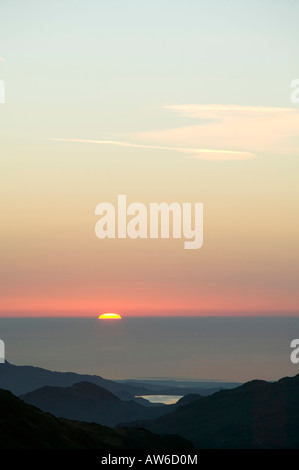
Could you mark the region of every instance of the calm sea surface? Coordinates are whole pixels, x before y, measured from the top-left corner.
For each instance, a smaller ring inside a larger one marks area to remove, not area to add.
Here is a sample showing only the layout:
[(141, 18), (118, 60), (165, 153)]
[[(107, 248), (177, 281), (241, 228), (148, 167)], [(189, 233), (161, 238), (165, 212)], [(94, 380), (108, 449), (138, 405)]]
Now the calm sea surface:
[(299, 338), (299, 319), (289, 317), (277, 318), (189, 317), (170, 317), (148, 318), (130, 318), (117, 321), (106, 321), (90, 318), (0, 318), (0, 339), (4, 340), (6, 360), (16, 365), (34, 365), (53, 370), (95, 374), (111, 379), (144, 378), (158, 378), (215, 379), (219, 380), (244, 381), (255, 378), (275, 380), (287, 375), (296, 375), (299, 371), (299, 365), (292, 364), (290, 360), (290, 343), (292, 339)]

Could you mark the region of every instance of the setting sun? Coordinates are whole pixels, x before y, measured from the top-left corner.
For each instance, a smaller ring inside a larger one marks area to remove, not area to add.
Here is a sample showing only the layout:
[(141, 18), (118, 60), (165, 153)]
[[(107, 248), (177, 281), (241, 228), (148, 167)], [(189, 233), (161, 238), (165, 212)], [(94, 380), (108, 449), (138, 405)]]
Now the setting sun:
[(100, 314), (99, 319), (120, 319), (122, 318), (121, 315), (114, 313), (106, 313), (101, 315)]

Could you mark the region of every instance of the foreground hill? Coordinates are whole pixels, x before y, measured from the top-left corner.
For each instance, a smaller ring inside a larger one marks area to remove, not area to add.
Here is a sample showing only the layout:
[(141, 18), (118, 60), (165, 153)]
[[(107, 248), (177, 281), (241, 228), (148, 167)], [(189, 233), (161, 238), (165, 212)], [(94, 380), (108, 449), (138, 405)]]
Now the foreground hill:
[(25, 403), (10, 392), (0, 389), (0, 449), (103, 449), (107, 450), (120, 449), (174, 449), (189, 450), (193, 449), (192, 444), (178, 436), (159, 436), (142, 429), (112, 429), (95, 424), (91, 424), (56, 418), (49, 413), (45, 413), (32, 406)]
[(235, 389), (222, 391), (180, 407), (174, 412), (152, 421), (144, 421), (130, 424), (133, 426), (141, 426), (157, 433), (165, 433), (172, 432), (180, 435), (190, 440), (199, 448), (299, 448), (299, 375), (292, 378), (285, 378), (273, 383), (255, 380)]

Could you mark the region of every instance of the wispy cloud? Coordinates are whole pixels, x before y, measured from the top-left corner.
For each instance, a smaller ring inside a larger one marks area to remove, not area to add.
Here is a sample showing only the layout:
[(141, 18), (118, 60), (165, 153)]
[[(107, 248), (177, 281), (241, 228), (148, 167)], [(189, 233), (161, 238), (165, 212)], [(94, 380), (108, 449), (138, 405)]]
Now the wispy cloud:
[(185, 146), (186, 144), (194, 148), (199, 147), (210, 148), (216, 151), (217, 149), (235, 151), (242, 154), (255, 155), (262, 153), (290, 155), (299, 155), (299, 110), (295, 108), (263, 107), (227, 105), (202, 105), (190, 104), (188, 105), (177, 105), (165, 106), (164, 108), (172, 111), (185, 118), (200, 120), (200, 122), (182, 127), (150, 132), (142, 132), (130, 134), (126, 137), (139, 141), (145, 141), (149, 144), (158, 142), (162, 145)]
[(66, 142), (83, 143), (92, 144), (109, 145), (113, 145), (121, 147), (140, 148), (146, 149), (159, 150), (174, 151), (186, 154), (190, 154), (191, 158), (195, 158), (209, 160), (244, 160), (256, 157), (255, 155), (249, 152), (236, 151), (226, 150), (219, 150), (194, 148), (182, 147), (172, 147), (155, 145), (137, 144), (129, 142), (117, 141), (94, 140), (90, 139), (83, 139), (61, 138), (50, 138), (49, 140), (55, 141)]
[(180, 116), (195, 118), (216, 119), (222, 118), (245, 117), (257, 118), (263, 116), (283, 115), (292, 112), (296, 115), (296, 110), (291, 108), (270, 107), (254, 106), (225, 105), (213, 104), (215, 105), (206, 105), (190, 104), (188, 105), (176, 105), (164, 106), (163, 108), (178, 112)]
[(162, 150), (183, 153), (192, 158), (223, 161), (230, 160), (244, 160), (251, 159), (262, 153), (274, 155), (299, 155), (299, 110), (295, 108), (263, 107), (251, 106), (223, 105), (216, 104), (207, 105), (188, 104), (190, 105), (178, 105), (164, 106), (164, 109), (172, 111), (183, 117), (198, 120), (196, 124), (156, 131), (125, 134), (119, 136), (124, 140), (100, 140), (65, 138), (54, 138), (49, 140), (84, 143), (156, 150)]

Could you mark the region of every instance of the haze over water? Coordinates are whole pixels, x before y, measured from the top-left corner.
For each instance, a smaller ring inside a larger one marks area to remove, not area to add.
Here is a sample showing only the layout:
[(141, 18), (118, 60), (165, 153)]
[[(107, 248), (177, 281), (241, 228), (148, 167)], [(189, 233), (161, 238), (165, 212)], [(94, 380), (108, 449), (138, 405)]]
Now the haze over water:
[(6, 360), (13, 364), (22, 365), (32, 365), (59, 371), (69, 371), (99, 375), (111, 379), (144, 378), (153, 377), (187, 379), (210, 379), (240, 381), (255, 379), (275, 380), (288, 375), (293, 376), (299, 372), (299, 366), (290, 362), (290, 344), (292, 339), (298, 337), (298, 319), (293, 317), (270, 317), (266, 318), (232, 317), (163, 317), (127, 318), (117, 321), (101, 321), (96, 318), (0, 318), (0, 337), (5, 343)]

